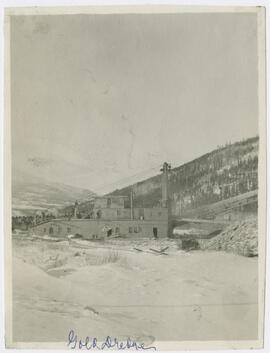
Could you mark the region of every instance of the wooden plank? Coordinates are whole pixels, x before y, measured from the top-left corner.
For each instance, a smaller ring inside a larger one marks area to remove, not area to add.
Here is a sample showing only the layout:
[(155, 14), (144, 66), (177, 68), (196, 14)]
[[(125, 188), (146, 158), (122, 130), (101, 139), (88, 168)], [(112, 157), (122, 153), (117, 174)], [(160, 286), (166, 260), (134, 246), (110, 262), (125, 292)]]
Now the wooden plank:
[(149, 248), (149, 250), (159, 254), (160, 255), (169, 255), (166, 253), (152, 248)]
[(168, 246), (160, 250), (160, 252), (164, 252), (170, 247)]

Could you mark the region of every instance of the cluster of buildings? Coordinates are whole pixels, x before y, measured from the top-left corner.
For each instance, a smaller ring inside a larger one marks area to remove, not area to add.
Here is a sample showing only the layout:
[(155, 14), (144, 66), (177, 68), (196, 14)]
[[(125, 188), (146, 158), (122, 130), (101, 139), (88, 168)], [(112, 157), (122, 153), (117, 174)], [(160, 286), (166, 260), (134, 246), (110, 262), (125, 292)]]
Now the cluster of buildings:
[(34, 234), (41, 235), (47, 235), (57, 237), (65, 237), (69, 235), (81, 236), (86, 239), (97, 239), (115, 236), (125, 236), (136, 237), (159, 238), (169, 236), (170, 212), (170, 201), (168, 195), (168, 174), (170, 170), (169, 164), (165, 162), (163, 165), (161, 178), (162, 198), (160, 207), (146, 208), (133, 208), (133, 195), (132, 191), (129, 198), (126, 196), (110, 196), (96, 197), (94, 201), (93, 214), (93, 218), (83, 219), (77, 218), (78, 207), (78, 203), (75, 203), (73, 217), (69, 219), (60, 218), (51, 220), (34, 226), (30, 229)]

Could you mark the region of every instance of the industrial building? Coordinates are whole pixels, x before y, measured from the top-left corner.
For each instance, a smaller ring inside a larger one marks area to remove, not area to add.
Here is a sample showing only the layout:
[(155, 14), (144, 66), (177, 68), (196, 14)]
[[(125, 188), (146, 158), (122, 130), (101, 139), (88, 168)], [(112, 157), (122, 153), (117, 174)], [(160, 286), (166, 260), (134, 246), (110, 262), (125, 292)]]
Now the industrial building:
[(37, 235), (47, 235), (55, 237), (65, 237), (69, 235), (75, 235), (80, 236), (86, 239), (99, 239), (114, 236), (145, 237), (150, 238), (163, 238), (169, 236), (170, 226), (170, 206), (168, 188), (168, 174), (170, 167), (168, 163), (164, 163), (162, 169), (161, 181), (162, 195), (161, 206), (152, 208), (133, 208), (133, 193), (131, 192), (130, 198), (123, 196), (111, 196), (95, 197), (94, 202), (93, 209), (91, 213), (91, 217), (86, 219), (80, 219), (77, 217), (78, 209), (78, 202), (75, 203), (73, 217), (69, 219), (60, 218), (36, 225), (31, 228), (31, 232)]

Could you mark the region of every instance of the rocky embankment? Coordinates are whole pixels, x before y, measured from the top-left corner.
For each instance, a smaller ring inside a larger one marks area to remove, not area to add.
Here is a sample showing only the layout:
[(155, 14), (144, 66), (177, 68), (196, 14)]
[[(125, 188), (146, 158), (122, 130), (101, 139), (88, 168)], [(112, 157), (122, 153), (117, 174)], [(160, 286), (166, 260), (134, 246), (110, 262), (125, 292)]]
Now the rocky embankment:
[(237, 222), (233, 223), (222, 231), (219, 235), (215, 237), (210, 240), (203, 242), (200, 245), (201, 248), (207, 250), (220, 250), (230, 252), (249, 257), (258, 256), (258, 227), (257, 218), (250, 219)]

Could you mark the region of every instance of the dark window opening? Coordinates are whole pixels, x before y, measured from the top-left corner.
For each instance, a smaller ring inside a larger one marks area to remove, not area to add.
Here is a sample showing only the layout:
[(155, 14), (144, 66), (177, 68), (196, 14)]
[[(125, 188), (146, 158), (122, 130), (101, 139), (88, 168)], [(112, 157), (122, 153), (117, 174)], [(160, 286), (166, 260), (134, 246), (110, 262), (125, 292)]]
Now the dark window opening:
[(107, 207), (110, 208), (111, 206), (111, 198), (108, 198), (107, 201)]
[(67, 227), (67, 232), (71, 232), (71, 228), (69, 227)]
[(129, 227), (129, 233), (132, 233), (133, 231), (132, 227)]
[(49, 228), (49, 234), (53, 234), (54, 232), (54, 230), (52, 226)]
[(115, 233), (118, 234), (120, 233), (120, 228), (118, 227), (115, 228)]
[(153, 227), (153, 234), (155, 239), (159, 238), (158, 237), (158, 228), (157, 227)]

